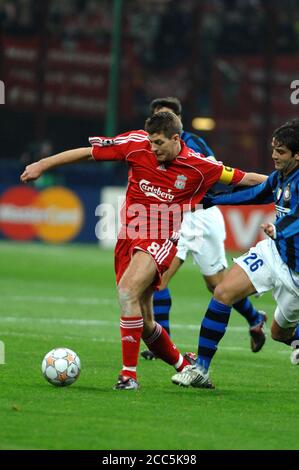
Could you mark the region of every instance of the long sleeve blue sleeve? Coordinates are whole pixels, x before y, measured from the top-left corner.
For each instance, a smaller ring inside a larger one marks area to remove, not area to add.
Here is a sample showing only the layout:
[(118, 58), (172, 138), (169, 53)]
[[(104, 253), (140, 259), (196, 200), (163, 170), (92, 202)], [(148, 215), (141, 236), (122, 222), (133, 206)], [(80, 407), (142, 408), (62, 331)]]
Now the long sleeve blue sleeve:
[(195, 134), (189, 132), (183, 131), (181, 137), (189, 148), (193, 149), (195, 152), (199, 152), (200, 153), (206, 157), (214, 156), (214, 154), (210, 147), (207, 144), (204, 139), (203, 139)]
[(221, 194), (211, 197), (206, 200), (207, 202), (204, 207), (215, 205), (238, 205), (261, 204), (268, 204), (274, 201), (274, 196), (271, 184), (271, 179), (270, 177), (262, 183), (258, 185), (242, 190), (237, 190), (230, 193)]

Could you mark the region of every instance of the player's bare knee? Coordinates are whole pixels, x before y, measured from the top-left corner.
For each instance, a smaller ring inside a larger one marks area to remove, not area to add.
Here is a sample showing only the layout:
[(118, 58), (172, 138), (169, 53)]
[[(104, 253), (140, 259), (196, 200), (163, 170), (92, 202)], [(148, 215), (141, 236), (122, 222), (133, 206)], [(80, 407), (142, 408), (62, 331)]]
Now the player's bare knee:
[(211, 293), (214, 293), (214, 291), (217, 285), (219, 285), (223, 280), (226, 270), (227, 269), (224, 269), (213, 275), (208, 276), (204, 276), (205, 282), (208, 289)]
[(214, 290), (214, 297), (217, 301), (226, 305), (232, 305), (233, 301), (233, 296), (225, 286), (221, 283), (217, 285)]

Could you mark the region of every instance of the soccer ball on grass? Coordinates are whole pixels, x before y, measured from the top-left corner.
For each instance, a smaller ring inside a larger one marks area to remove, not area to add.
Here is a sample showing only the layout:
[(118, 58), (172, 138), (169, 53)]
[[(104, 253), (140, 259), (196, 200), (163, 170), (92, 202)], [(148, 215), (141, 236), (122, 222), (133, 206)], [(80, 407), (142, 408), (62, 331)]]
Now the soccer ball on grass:
[(56, 386), (65, 386), (70, 385), (76, 381), (79, 376), (81, 368), (80, 360), (77, 354), (73, 351), (67, 348), (62, 347), (60, 348), (56, 348), (47, 353), (44, 358), (42, 362), (42, 372), (47, 381)]
[(294, 365), (298, 365), (299, 363), (299, 348), (297, 348), (293, 350), (290, 357), (291, 363)]

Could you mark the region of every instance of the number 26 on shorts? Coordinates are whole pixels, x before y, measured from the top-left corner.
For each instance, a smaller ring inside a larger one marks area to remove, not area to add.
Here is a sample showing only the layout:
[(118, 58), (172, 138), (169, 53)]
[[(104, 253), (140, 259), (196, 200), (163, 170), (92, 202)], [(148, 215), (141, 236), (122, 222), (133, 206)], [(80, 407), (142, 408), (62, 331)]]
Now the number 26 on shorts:
[(265, 263), (263, 261), (260, 257), (259, 259), (257, 253), (251, 252), (250, 255), (244, 258), (243, 261), (246, 265), (248, 265), (251, 271), (254, 272)]

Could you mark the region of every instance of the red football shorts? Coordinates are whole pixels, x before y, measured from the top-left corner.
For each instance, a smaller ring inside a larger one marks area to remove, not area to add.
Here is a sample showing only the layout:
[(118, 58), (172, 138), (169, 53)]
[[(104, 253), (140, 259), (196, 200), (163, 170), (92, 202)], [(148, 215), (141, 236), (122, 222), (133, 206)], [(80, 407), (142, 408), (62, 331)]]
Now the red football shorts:
[(129, 264), (134, 253), (138, 250), (140, 250), (150, 254), (155, 262), (157, 270), (157, 274), (151, 286), (156, 290), (158, 290), (161, 280), (162, 275), (169, 267), (173, 258), (176, 255), (177, 251), (176, 245), (169, 239), (154, 239), (156, 240), (148, 239), (118, 239), (115, 249), (115, 264), (116, 282), (118, 284)]

